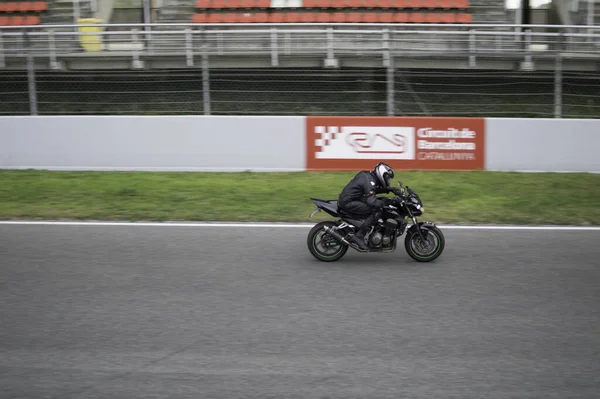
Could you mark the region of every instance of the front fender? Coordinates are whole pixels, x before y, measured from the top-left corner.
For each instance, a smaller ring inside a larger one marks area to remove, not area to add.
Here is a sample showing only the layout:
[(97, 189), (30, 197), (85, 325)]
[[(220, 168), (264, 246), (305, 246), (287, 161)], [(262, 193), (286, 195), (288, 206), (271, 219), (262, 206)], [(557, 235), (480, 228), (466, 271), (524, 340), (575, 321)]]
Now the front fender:
[[(424, 222), (419, 222), (416, 224), (411, 225), (407, 232), (408, 234), (413, 233), (417, 233), (417, 228), (421, 228), (424, 237), (427, 237), (428, 232), (427, 228), (431, 228), (436, 227), (435, 223), (426, 221)], [(424, 227), (425, 229), (422, 228)]]

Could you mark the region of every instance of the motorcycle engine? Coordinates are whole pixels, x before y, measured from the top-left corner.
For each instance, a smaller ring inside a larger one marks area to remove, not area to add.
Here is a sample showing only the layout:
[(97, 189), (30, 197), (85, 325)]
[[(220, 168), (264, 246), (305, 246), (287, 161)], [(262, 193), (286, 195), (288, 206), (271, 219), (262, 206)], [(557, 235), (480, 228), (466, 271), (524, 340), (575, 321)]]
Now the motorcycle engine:
[(371, 244), (375, 246), (380, 246), (384, 238), (382, 234), (378, 231), (373, 233), (372, 233), (370, 237)]
[(391, 241), (391, 237), (386, 235), (385, 237), (384, 235), (382, 242), (384, 246), (388, 246), (389, 245)]

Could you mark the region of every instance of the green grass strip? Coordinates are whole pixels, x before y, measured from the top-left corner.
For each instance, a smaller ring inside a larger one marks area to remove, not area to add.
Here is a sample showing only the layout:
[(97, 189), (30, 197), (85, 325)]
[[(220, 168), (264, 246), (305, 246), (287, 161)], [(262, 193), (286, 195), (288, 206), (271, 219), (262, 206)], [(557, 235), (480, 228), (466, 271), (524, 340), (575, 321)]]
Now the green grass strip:
[[(336, 199), (342, 188), (355, 173), (344, 172), (284, 173), (172, 173), (137, 172), (67, 172), (24, 170), (0, 170), (0, 219), (38, 219), (67, 220), (78, 219), (135, 221), (275, 221), (306, 222), (331, 218), (322, 212), (312, 219), (307, 218), (314, 207), (309, 197)], [(397, 177), (416, 191), (422, 198), (426, 211), (422, 219), (443, 223), (464, 224), (468, 223), (600, 225), (600, 175), (580, 173), (566, 174), (552, 173), (456, 172), (399, 171)]]

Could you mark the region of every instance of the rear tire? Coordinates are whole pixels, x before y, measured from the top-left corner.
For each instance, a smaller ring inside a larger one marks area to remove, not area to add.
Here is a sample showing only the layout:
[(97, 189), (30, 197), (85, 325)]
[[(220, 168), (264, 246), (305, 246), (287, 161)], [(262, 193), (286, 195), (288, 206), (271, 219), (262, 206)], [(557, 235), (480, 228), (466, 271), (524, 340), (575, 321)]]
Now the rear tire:
[(335, 238), (329, 235), (324, 228), (325, 226), (332, 227), (337, 226), (336, 223), (329, 221), (325, 221), (319, 223), (312, 228), (309, 233), (307, 239), (307, 245), (310, 253), (317, 259), (324, 262), (333, 262), (342, 258), (346, 253), (348, 249), (348, 245), (342, 242), (338, 242)]
[(441, 230), (436, 227), (429, 227), (421, 226), (421, 230), (428, 230), (428, 235), (424, 246), (423, 243), (417, 231), (416, 230), (408, 233), (405, 238), (405, 249), (410, 257), (419, 262), (431, 262), (441, 255), (445, 247), (445, 238)]

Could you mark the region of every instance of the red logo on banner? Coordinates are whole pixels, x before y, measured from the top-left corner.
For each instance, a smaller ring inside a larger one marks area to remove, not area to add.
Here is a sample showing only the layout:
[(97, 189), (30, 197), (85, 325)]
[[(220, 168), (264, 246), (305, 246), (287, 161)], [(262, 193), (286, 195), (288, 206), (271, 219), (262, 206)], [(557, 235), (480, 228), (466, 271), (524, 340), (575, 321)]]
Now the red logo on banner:
[(367, 117), (306, 117), (307, 156), (306, 165), (307, 170), (352, 170), (371, 169), (376, 161), (383, 161), (398, 169), (429, 170), (484, 170), (485, 119), (479, 118)]

